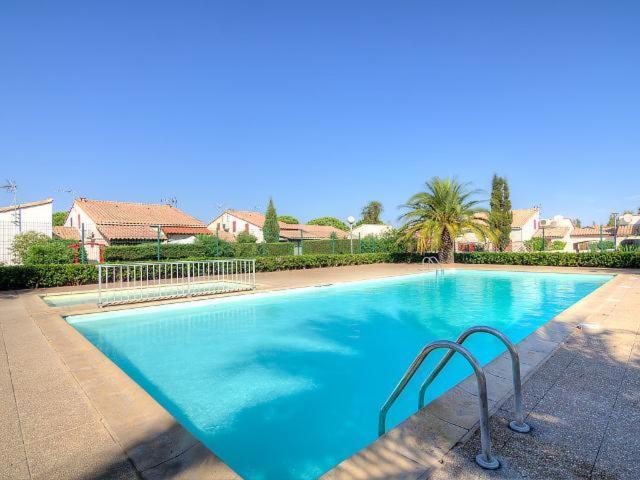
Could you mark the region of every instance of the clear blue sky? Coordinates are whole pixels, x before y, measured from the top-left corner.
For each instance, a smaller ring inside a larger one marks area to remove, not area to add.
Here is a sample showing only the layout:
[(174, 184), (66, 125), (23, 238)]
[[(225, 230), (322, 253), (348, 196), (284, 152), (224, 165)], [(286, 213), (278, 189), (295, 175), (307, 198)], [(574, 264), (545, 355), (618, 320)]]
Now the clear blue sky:
[[(0, 6), (0, 179), (15, 178), (22, 201), (54, 196), (57, 209), (67, 209), (71, 197), (57, 191), (68, 187), (89, 198), (157, 202), (163, 197), (177, 196), (180, 207), (206, 221), (213, 217), (219, 205), (241, 209), (263, 208), (272, 194), (279, 214), (293, 214), (305, 220), (322, 215), (355, 215), (368, 200), (379, 199), (386, 208), (383, 218), (396, 220), (399, 206), (430, 177), (455, 175), (487, 190), (494, 171), (509, 178), (514, 208), (542, 205), (544, 215), (561, 214), (604, 222), (609, 211), (640, 208), (640, 4), (637, 0), (425, 1), (122, 1), (87, 2), (4, 0)], [(10, 196), (1, 191), (0, 204), (9, 204)]]

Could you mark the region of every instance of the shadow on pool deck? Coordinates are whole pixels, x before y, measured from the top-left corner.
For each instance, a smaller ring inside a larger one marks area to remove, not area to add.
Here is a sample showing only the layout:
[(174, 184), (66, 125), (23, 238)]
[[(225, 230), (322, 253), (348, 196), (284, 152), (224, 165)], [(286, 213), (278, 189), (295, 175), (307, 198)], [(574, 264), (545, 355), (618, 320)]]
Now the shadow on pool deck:
[(492, 428), (494, 452), (503, 465), (495, 472), (484, 471), (474, 466), (470, 461), (479, 450), (479, 437), (477, 433), (467, 442), (454, 448), (445, 458), (443, 468), (430, 478), (436, 479), (463, 478), (521, 478), (554, 479), (571, 478), (640, 479), (640, 348), (637, 344), (638, 322), (637, 317), (629, 329), (609, 329), (596, 333), (577, 330), (524, 385), (524, 401), (532, 431), (528, 436), (509, 431), (507, 425), (513, 409), (513, 400), (509, 399), (492, 419)]

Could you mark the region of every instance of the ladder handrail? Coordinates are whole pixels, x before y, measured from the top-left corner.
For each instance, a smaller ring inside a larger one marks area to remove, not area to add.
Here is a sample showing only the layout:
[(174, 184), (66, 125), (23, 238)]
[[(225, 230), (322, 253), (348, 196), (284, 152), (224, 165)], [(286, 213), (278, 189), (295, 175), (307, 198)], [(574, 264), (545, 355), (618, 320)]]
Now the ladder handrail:
[[(522, 400), (521, 374), (520, 369), (519, 355), (514, 345), (503, 333), (496, 329), (488, 326), (475, 326), (467, 329), (459, 336), (455, 343), (461, 345), (467, 338), (476, 333), (486, 333), (494, 336), (503, 342), (510, 354), (512, 363), (512, 376), (514, 388), (515, 414), (516, 420), (510, 423), (510, 428), (521, 433), (525, 433), (530, 431), (530, 427), (524, 422), (524, 414)], [(450, 360), (454, 354), (454, 350), (449, 350), (443, 357), (423, 383), (419, 392), (419, 403), (418, 408), (421, 409), (424, 405), (425, 394), (427, 389)]]
[(380, 410), (378, 428), (379, 437), (386, 432), (386, 418), (388, 411), (427, 357), (433, 351), (439, 349), (448, 349), (451, 355), (456, 352), (461, 354), (473, 368), (478, 385), (480, 417), (481, 453), (476, 457), (476, 461), (485, 468), (494, 469), (499, 468), (499, 462), (491, 454), (491, 445), (486, 382), (485, 374), (478, 362), (468, 349), (458, 343), (445, 340), (439, 340), (427, 344), (414, 360)]

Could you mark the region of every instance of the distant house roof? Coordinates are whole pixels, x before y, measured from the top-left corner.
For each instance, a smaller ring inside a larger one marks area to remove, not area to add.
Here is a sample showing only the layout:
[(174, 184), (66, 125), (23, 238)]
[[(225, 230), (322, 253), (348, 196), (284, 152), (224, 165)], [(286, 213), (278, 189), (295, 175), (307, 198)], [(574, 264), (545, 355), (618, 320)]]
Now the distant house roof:
[(61, 239), (68, 240), (80, 240), (81, 236), (79, 231), (76, 227), (58, 226), (53, 226), (52, 229), (53, 236)]
[(609, 227), (605, 226), (602, 227), (597, 226), (581, 228), (575, 228), (571, 233), (571, 237), (599, 237), (601, 233), (601, 228), (602, 228), (602, 236), (613, 236), (613, 227)]
[[(327, 226), (300, 224), (289, 224), (279, 221), (280, 237), (289, 240), (294, 240), (303, 239), (307, 240), (314, 239), (326, 239), (330, 238), (332, 233), (335, 233), (336, 238), (345, 238), (349, 235), (341, 230), (331, 226)], [(231, 209), (224, 212), (227, 214), (234, 216), (239, 219), (247, 222), (259, 228), (263, 228), (266, 217), (262, 214), (257, 212), (236, 210)]]
[(82, 198), (76, 200), (77, 205), (94, 221), (98, 230), (107, 241), (118, 240), (156, 240), (158, 236), (157, 225), (161, 226), (160, 239), (165, 240), (170, 235), (185, 235), (212, 234), (201, 221), (170, 205), (127, 202), (92, 200)]
[(76, 199), (77, 203), (82, 209), (95, 223), (105, 225), (152, 225), (175, 226), (206, 227), (202, 222), (171, 205), (157, 204), (148, 204), (128, 202), (106, 201), (83, 199)]
[(341, 230), (331, 226), (310, 225), (304, 224), (286, 224), (280, 223), (280, 237), (290, 240), (294, 240), (303, 239), (307, 240), (316, 239), (330, 239), (333, 232), (336, 238), (347, 238), (348, 234)]
[(512, 210), (512, 228), (521, 228), (533, 217), (540, 211), (534, 207), (529, 209), (524, 209)]
[[(550, 238), (548, 239), (559, 238), (564, 238), (569, 231), (569, 227), (550, 227), (544, 229), (544, 238)], [(539, 238), (543, 237), (543, 229), (537, 229), (533, 236)]]
[(49, 204), (53, 202), (53, 198), (47, 198), (47, 199), (31, 202), (18, 204), (13, 206), (0, 207), (0, 213), (9, 212), (17, 209), (21, 209)]

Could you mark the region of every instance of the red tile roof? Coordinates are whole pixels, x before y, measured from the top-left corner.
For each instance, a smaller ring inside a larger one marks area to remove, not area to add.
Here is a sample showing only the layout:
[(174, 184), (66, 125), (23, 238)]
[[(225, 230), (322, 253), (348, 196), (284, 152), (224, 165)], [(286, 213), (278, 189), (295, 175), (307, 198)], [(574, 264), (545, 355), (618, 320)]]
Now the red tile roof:
[[(550, 227), (544, 229), (544, 238), (550, 238), (548, 239), (559, 238), (564, 238), (569, 231), (569, 227)], [(534, 237), (543, 238), (543, 229), (538, 229), (533, 235)]]
[(52, 232), (55, 237), (66, 240), (81, 240), (81, 235), (78, 229), (74, 227), (60, 226), (52, 226)]
[(280, 236), (289, 240), (304, 239), (308, 240), (313, 239), (327, 239), (331, 238), (331, 234), (335, 233), (336, 238), (348, 238), (348, 233), (331, 226), (310, 225), (302, 224), (280, 224)]
[[(599, 225), (594, 227), (576, 228), (571, 232), (571, 237), (600, 237), (600, 229)], [(613, 236), (613, 227), (602, 226), (602, 236)]]
[(191, 235), (210, 235), (213, 233), (205, 227), (179, 226), (169, 226), (167, 227), (162, 227), (162, 231), (166, 234)]
[[(109, 241), (116, 240), (157, 240), (157, 228), (144, 225), (107, 225), (101, 224), (96, 226), (105, 239)], [(161, 231), (160, 236), (161, 240), (166, 240), (166, 235)]]
[(82, 209), (95, 223), (103, 225), (150, 225), (179, 226), (206, 227), (203, 223), (195, 218), (170, 205), (156, 204), (147, 204), (128, 202), (102, 201), (85, 199), (76, 199), (77, 203)]
[(532, 217), (538, 213), (538, 209), (534, 208), (529, 208), (531, 209), (526, 209), (512, 210), (512, 228), (522, 228)]

